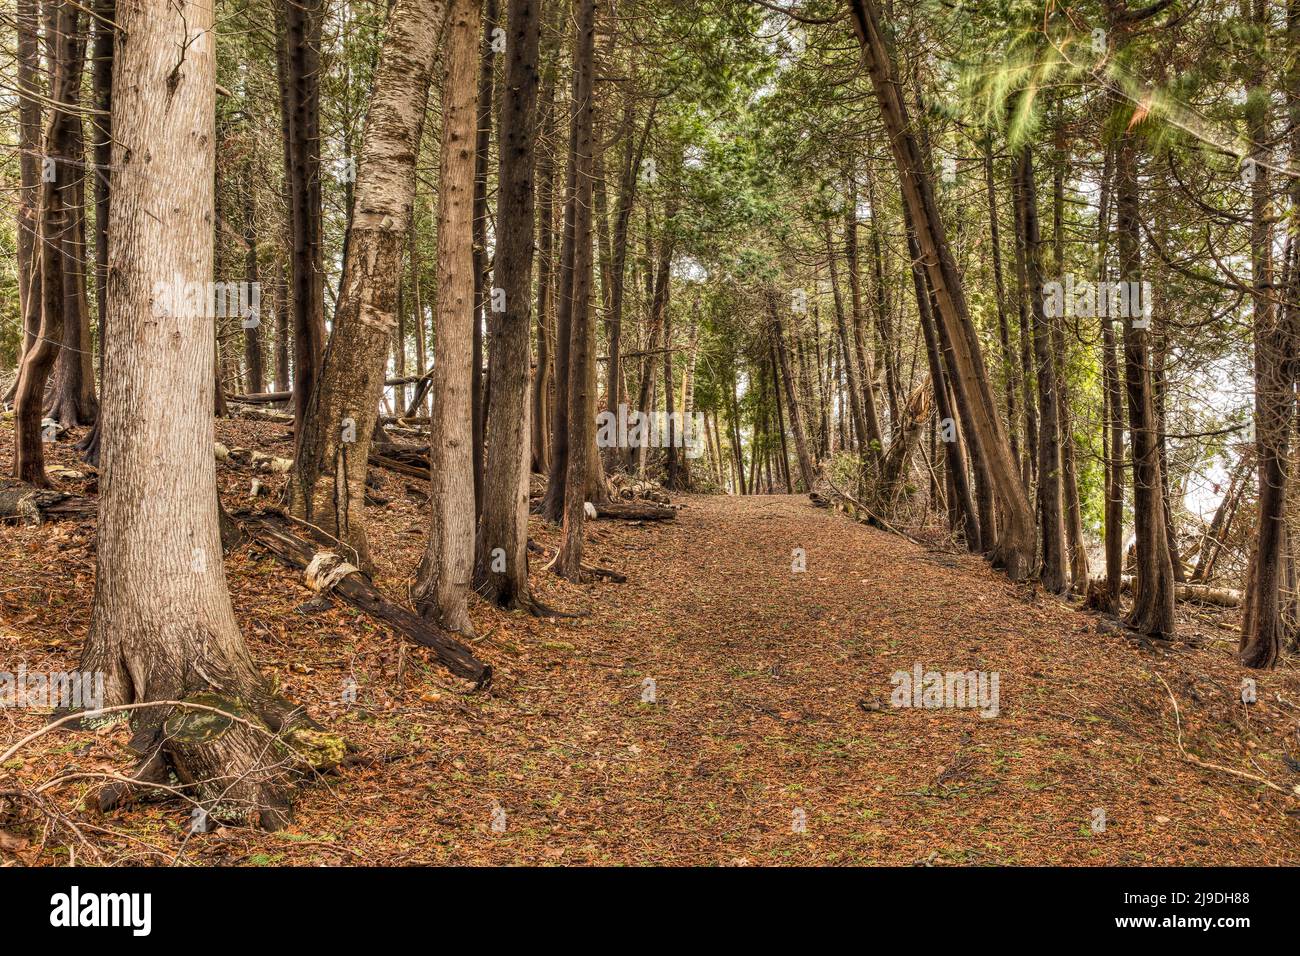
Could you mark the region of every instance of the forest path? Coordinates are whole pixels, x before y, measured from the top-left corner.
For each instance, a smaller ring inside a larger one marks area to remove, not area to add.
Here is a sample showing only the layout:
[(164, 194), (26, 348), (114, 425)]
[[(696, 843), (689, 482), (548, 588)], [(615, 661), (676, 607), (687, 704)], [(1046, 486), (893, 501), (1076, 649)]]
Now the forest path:
[[(483, 646), (505, 648), (492, 693), (429, 726), (436, 758), (415, 768), (386, 770), (383, 835), (362, 822), (354, 837), (401, 840), (407, 848), (396, 862), (752, 864), (877, 863), (1278, 863), (1300, 861), (1295, 820), (1236, 780), (1179, 761), (1169, 698), (1153, 669), (1175, 686), (1222, 695), (1230, 712), (1235, 669), (1210, 689), (1199, 666), (1143, 654), (1118, 635), (1097, 634), (1096, 619), (1013, 586), (976, 557), (933, 552), (812, 506), (805, 496), (731, 497), (687, 497), (676, 522), (639, 527), (594, 523), (589, 554), (629, 573), (629, 584), (576, 587), (539, 573), (538, 588), (555, 607), (589, 607), (589, 618), (553, 623), (500, 614)], [(891, 708), (891, 674), (922, 670), (998, 672), (1000, 713), (988, 720), (972, 709)], [(1182, 700), (1184, 738), (1192, 739), (1195, 702)], [(792, 572), (794, 548), (806, 551), (807, 571)], [(1091, 829), (1097, 808), (1106, 811), (1105, 832)], [(651, 680), (654, 701), (642, 701)]]
[[(479, 652), (497, 671), (490, 691), (470, 693), (427, 656), (346, 604), (311, 614), (302, 575), (247, 547), (227, 557), (226, 570), (239, 622), (257, 664), (326, 726), (345, 732), (374, 761), (302, 790), (291, 831), (275, 835), (235, 828), (187, 838), (188, 811), (174, 802), (147, 802), (93, 822), (124, 834), (105, 851), (109, 859), (215, 864), (612, 863), (715, 864), (916, 863), (1300, 863), (1297, 801), (1180, 760), (1169, 693), (1177, 695), (1183, 744), (1198, 757), (1290, 786), (1300, 779), (1282, 755), (1297, 755), (1300, 673), (1246, 671), (1234, 663), (1232, 634), (1199, 628), (1192, 611), (1182, 633), (1204, 645), (1141, 651), (1119, 634), (1098, 634), (1098, 619), (1010, 582), (975, 556), (934, 552), (812, 506), (805, 496), (683, 496), (677, 520), (660, 524), (589, 523), (586, 559), (627, 573), (628, 584), (570, 585), (534, 563), (534, 588), (552, 607), (589, 613), (579, 620), (542, 620), (473, 603)], [(90, 612), (95, 563), (94, 523), (7, 527), (0, 536), (0, 656), (42, 671), (75, 668)], [(385, 507), (368, 509), (384, 589), (403, 602), (427, 533), (427, 505), (402, 476), (384, 472)], [(1000, 714), (987, 720), (971, 709), (894, 709), (891, 674), (922, 670), (997, 672)], [(74, 766), (130, 771), (129, 731), (121, 726), (88, 739), (47, 735), (28, 751), (20, 778), (32, 787)], [(288, 454), (292, 440), (271, 423), (218, 422), (222, 440)], [(40, 727), (45, 715), (4, 710), (0, 738), (13, 740)], [(220, 469), (228, 508), (247, 500), (248, 475)], [(550, 550), (560, 534), (533, 517), (529, 534)], [(1244, 709), (1239, 697), (1243, 676), (1258, 681), (1258, 704)], [(60, 464), (77, 464), (70, 442), (51, 448)], [(339, 689), (354, 678), (360, 689), (355, 703), (343, 703)], [(64, 811), (81, 815), (79, 791), (66, 790)], [(806, 572), (791, 572), (794, 548), (806, 551)], [(1106, 811), (1105, 832), (1091, 830), (1095, 809)], [(646, 679), (654, 680), (654, 702), (641, 702)], [(60, 863), (50, 843), (41, 860)]]

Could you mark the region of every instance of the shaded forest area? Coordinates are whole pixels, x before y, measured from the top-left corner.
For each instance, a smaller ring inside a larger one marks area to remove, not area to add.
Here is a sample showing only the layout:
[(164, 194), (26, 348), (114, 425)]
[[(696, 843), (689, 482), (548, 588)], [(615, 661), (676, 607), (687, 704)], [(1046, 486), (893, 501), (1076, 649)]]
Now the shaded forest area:
[[(1300, 0), (1021, 3), (854, 0), (301, 0), (4, 0), (0, 171), (7, 211), (0, 221), (0, 674), (51, 674), (45, 706), (0, 707), (0, 852), (25, 863), (104, 862), (1272, 862), (1295, 859), (1300, 707), (1300, 533), (1292, 475), (1300, 362)], [(1002, 676), (1003, 714), (891, 712), (888, 677), (946, 658), (963, 673)], [(916, 841), (959, 790), (1013, 815), (924, 850)], [(921, 793), (924, 806), (869, 807), (894, 748), (913, 738), (933, 747), (880, 801)], [(724, 774), (741, 790), (761, 776), (766, 824), (729, 827), (699, 809), (731, 801)], [(95, 679), (94, 700), (54, 701), (53, 674)], [(634, 819), (610, 850), (598, 793)], [(636, 841), (701, 827), (677, 857)], [(669, 801), (667, 824), (635, 794), (638, 771)], [(1032, 738), (1032, 763), (1006, 772), (1007, 753)], [(1187, 798), (1202, 821), (1167, 837)], [(379, 822), (357, 807), (400, 791)], [(416, 817), (428, 846), (414, 850), (400, 832)], [(1095, 812), (1121, 804), (1107, 843)], [(314, 848), (288, 861), (278, 832)], [(333, 797), (348, 805), (349, 825), (330, 824)], [(731, 767), (721, 727), (743, 738)]]

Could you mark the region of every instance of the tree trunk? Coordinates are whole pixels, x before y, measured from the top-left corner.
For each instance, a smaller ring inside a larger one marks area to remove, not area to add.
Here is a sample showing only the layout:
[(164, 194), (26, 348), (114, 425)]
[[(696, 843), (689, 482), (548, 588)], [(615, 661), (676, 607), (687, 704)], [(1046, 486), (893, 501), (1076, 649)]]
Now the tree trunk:
[(307, 431), (306, 423), (322, 360), (325, 340), (322, 199), (320, 151), (320, 89), (323, 0), (276, 0), (278, 70), (284, 146), (286, 204), (289, 210), (292, 252), (290, 260), (294, 364), (295, 438), (299, 445)]
[(574, 67), (572, 109), (571, 161), (575, 172), (572, 211), (573, 258), (571, 271), (568, 412), (569, 447), (564, 495), (563, 542), (555, 561), (556, 573), (574, 582), (582, 580), (583, 533), (590, 452), (594, 444), (594, 393), (588, 367), (594, 360), (592, 341), (594, 337), (590, 314), (593, 272), (592, 223), (595, 0), (575, 0)]
[(908, 247), (912, 262), (913, 283), (939, 420), (941, 442), (944, 446), (945, 475), (951, 491), (948, 497), (949, 524), (953, 533), (962, 536), (969, 551), (977, 553), (982, 550), (979, 524), (975, 504), (971, 492), (962, 443), (962, 432), (953, 409), (936, 329), (932, 305), (933, 297), (930, 293), (914, 235), (908, 231)]
[[(1272, 668), (1281, 656), (1285, 628), (1280, 612), (1280, 588), (1285, 531), (1290, 435), (1294, 417), (1294, 384), (1287, 375), (1290, 342), (1273, 301), (1273, 232), (1267, 145), (1272, 136), (1268, 102), (1252, 99), (1246, 110), (1253, 144), (1250, 235), (1254, 348), (1256, 453), (1258, 472), (1257, 532), (1247, 582), (1239, 652), (1241, 662), (1250, 668)], [(1270, 6), (1263, 0), (1253, 0), (1253, 21), (1266, 29)]]
[[(100, 348), (98, 370), (102, 381), (104, 346), (107, 338), (106, 307), (108, 264), (108, 236), (107, 227), (110, 211), (112, 132), (111, 118), (112, 76), (116, 38), (114, 0), (97, 0), (95, 6), (92, 87), (96, 113), (90, 122), (93, 133), (92, 155), (94, 168), (95, 238), (95, 284)], [(98, 468), (103, 416), (97, 415), (92, 429), (77, 446), (86, 462)]]
[(829, 271), (839, 343), (847, 358), (846, 365), (850, 411), (857, 434), (871, 436), (864, 446), (862, 456), (863, 460), (870, 460), (879, 465), (882, 455), (883, 442), (873, 394), (869, 386), (863, 387), (849, 334), (839, 279), (836, 253), (832, 241), (831, 222), (827, 219), (826, 228)]
[[(1125, 386), (1127, 394), (1134, 481), (1134, 508), (1138, 570), (1133, 604), (1127, 623), (1142, 634), (1169, 638), (1175, 631), (1173, 574), (1165, 528), (1161, 472), (1151, 392), (1148, 335), (1140, 309), (1138, 315), (1124, 317)], [(1116, 148), (1117, 239), (1121, 282), (1137, 283), (1129, 288), (1141, 288), (1140, 214), (1135, 135), (1131, 129), (1121, 131)], [(1125, 102), (1116, 94), (1116, 108), (1121, 108)]]
[(548, 522), (559, 525), (563, 520), (565, 509), (564, 489), (566, 484), (571, 443), (569, 418), (570, 358), (573, 293), (575, 202), (577, 188), (577, 124), (573, 114), (574, 106), (571, 93), (568, 153), (563, 210), (561, 249), (558, 274), (555, 331), (554, 388), (554, 403), (551, 416), (550, 458), (547, 487), (541, 505), (541, 512)]
[(368, 573), (373, 568), (365, 528), (364, 502), (367, 461), (385, 380), (386, 365), (396, 323), (397, 296), (402, 270), (403, 247), (411, 222), (416, 183), (415, 169), (442, 6), (441, 0), (395, 0), (376, 74), (374, 91), (361, 149), (351, 231), (331, 337), (298, 441), (298, 452), (286, 495), (291, 512), (350, 548), (352, 561)]
[(422, 615), (439, 623), (444, 629), (468, 635), (474, 633), (467, 611), (473, 572), (475, 527), (472, 440), (471, 371), (474, 311), (473, 212), (476, 106), (476, 55), (479, 13), (478, 0), (450, 0), (444, 43), (444, 72), (439, 189), (438, 249), (438, 284), (431, 426), (431, 514), (429, 543), (420, 567), (414, 597)]
[[(52, 107), (45, 137), (44, 160), (52, 165), (54, 176), (42, 182), (39, 207), (40, 319), (38, 336), (24, 354), (15, 391), (15, 443), (13, 473), (16, 478), (41, 488), (50, 486), (45, 473), (43, 439), (41, 426), (45, 387), (64, 340), (65, 320), (63, 238), (73, 219), (68, 210), (74, 199), (73, 181), (81, 177), (81, 171), (70, 164), (79, 114)], [(67, 0), (58, 0), (51, 17), (54, 34), (47, 42), (54, 61), (49, 97), (52, 103), (65, 104), (78, 102), (84, 52), (79, 31), (80, 8)]]
[[(41, 292), (40, 288), (39, 207), (41, 192), (41, 126), (42, 108), (39, 96), (40, 70), (39, 34), (39, 0), (18, 0), (16, 7), (18, 110), (18, 145), (20, 172), (20, 187), (17, 208), (16, 241), (19, 300), (19, 314), (23, 320), (23, 354), (29, 349), (39, 333)], [(3, 399), (11, 402), (17, 383)]]
[(555, 149), (552, 144), (556, 127), (554, 95), (557, 53), (549, 56), (544, 85), (544, 103), (539, 136), (542, 149), (537, 178), (538, 229), (537, 326), (537, 361), (531, 391), (532, 471), (547, 474), (550, 467), (550, 441), (553, 411), (550, 402), (553, 379), (552, 345), (554, 334), (553, 310), (555, 299), (555, 196), (556, 164)]
[(984, 139), (984, 168), (987, 199), (989, 210), (992, 265), (995, 284), (995, 293), (1002, 361), (1010, 447), (1013, 458), (1019, 462), (1021, 456), (1017, 423), (1018, 418), (1016, 396), (1018, 385), (1016, 378), (1016, 359), (1011, 347), (1007, 309), (1007, 295), (1003, 273), (1000, 237), (999, 215), (993, 165), (992, 135)]
[(1022, 245), (1027, 277), (1027, 292), (1032, 319), (1039, 407), (1038, 481), (1037, 498), (1041, 548), (1040, 578), (1044, 589), (1051, 593), (1062, 594), (1068, 591), (1061, 484), (1061, 464), (1056, 373), (1052, 332), (1048, 322), (1060, 321), (1061, 316), (1046, 316), (1043, 297), (1043, 257), (1031, 147), (1027, 143), (1012, 160), (1021, 231), (1016, 240)]
[(495, 278), (505, 297), (505, 311), (499, 315), (491, 341), (484, 507), (478, 529), (476, 580), (478, 594), (502, 607), (531, 609), (527, 556), (530, 438), (529, 378), (534, 214), (533, 176), (537, 126), (538, 61), (541, 0), (508, 0), (507, 62), (500, 122), (499, 181)]
[[(290, 802), (287, 754), (309, 722), (289, 703), (274, 696), (244, 647), (226, 587), (219, 533), (212, 422), (213, 319), (188, 307), (183, 297), (157, 297), (158, 275), (206, 287), (213, 273), (215, 63), (211, 6), (155, 0), (119, 0), (116, 20), (128, 40), (117, 53), (114, 113), (114, 195), (110, 225), (115, 254), (107, 301), (114, 334), (105, 357), (103, 467), (100, 495), (98, 569), (91, 623), (81, 667), (104, 673), (106, 706), (178, 699), (229, 713), (234, 719), (203, 711), (151, 708), (135, 711), (133, 748), (144, 755), (140, 780), (161, 781), (172, 771), (211, 816), (275, 829), (287, 822)], [(344, 744), (335, 738), (327, 748), (341, 758)]]
[(790, 427), (794, 438), (801, 479), (805, 490), (812, 491), (815, 474), (804, 427), (802, 413), (792, 377), (787, 343), (785, 339), (776, 290), (770, 287), (767, 291), (767, 297), (772, 345), (779, 360), (781, 383), (774, 382), (774, 400), (780, 402), (780, 389), (783, 382), (789, 415)]
[(487, 256), (488, 184), (488, 170), (492, 128), (494, 42), (493, 35), (497, 19), (497, 0), (485, 0), (482, 21), (482, 39), (480, 45), (475, 151), (474, 208), (474, 277), (475, 281), (473, 335), (471, 350), (472, 457), (476, 522), (482, 514), (486, 408), (483, 375), (483, 323), (488, 322), (490, 332), (495, 323), (495, 316), (488, 309), (490, 263)]
[[(245, 356), (245, 388), (250, 393), (262, 392), (265, 387), (265, 378), (261, 328), (261, 307), (254, 314), (243, 317)], [(249, 289), (260, 288), (256, 223), (255, 180), (250, 167), (246, 183), (244, 202), (245, 279)]]
[[(852, 319), (852, 343), (846, 344), (851, 392), (853, 387), (852, 365), (857, 366), (866, 431), (858, 430), (859, 439), (865, 447), (869, 458), (879, 465), (884, 455), (883, 435), (874, 394), (875, 376), (869, 343), (870, 337), (865, 330), (866, 321), (862, 299), (858, 245), (857, 202), (856, 189), (850, 177), (845, 222), (845, 250)], [(855, 418), (855, 427), (860, 423)]]
[(899, 87), (893, 61), (882, 29), (876, 0), (850, 0), (854, 24), (887, 130), (907, 207), (953, 357), (951, 372), (970, 397), (969, 414), (962, 417), (979, 441), (973, 443), (986, 461), (998, 510), (998, 527), (992, 544), (994, 561), (1015, 581), (1033, 574), (1034, 519), (992, 398), (991, 389), (964, 294), (961, 277), (953, 260), (935, 201), (932, 182), (923, 165), (920, 150)]
[(63, 295), (64, 335), (46, 400), (46, 416), (68, 426), (92, 425), (98, 414), (98, 403), (96, 398), (90, 308), (87, 284), (89, 269), (86, 254), (85, 177), (80, 170), (84, 169), (85, 147), (81, 121), (77, 120), (71, 126), (69, 152), (70, 160), (79, 171), (63, 191), (68, 224), (61, 239)]
[(642, 134), (636, 142), (630, 140), (626, 143), (619, 193), (611, 242), (609, 308), (610, 343), (609, 348), (608, 375), (610, 383), (607, 407), (612, 414), (618, 415), (618, 406), (622, 399), (622, 366), (621, 357), (622, 321), (629, 228), (645, 150), (653, 125), (658, 103), (656, 98), (651, 104)]

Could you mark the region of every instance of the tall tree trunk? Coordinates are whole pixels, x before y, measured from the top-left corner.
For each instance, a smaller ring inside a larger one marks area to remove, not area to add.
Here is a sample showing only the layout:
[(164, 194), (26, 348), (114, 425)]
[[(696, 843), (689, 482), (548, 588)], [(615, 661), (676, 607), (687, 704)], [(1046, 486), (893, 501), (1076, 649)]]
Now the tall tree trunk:
[[(1165, 529), (1162, 482), (1150, 382), (1149, 337), (1140, 309), (1132, 309), (1124, 321), (1125, 382), (1133, 463), (1137, 566), (1133, 605), (1127, 621), (1138, 632), (1163, 638), (1173, 635), (1175, 626), (1173, 574)], [(1140, 210), (1135, 133), (1128, 127), (1119, 133), (1115, 159), (1117, 222), (1116, 226), (1121, 282), (1135, 283), (1128, 288), (1141, 289)], [(1117, 93), (1114, 106), (1123, 110), (1127, 105)], [(1140, 297), (1130, 296), (1131, 304)]]
[[(1104, 515), (1105, 585), (1095, 591), (1089, 603), (1099, 610), (1114, 614), (1119, 614), (1124, 567), (1123, 530), (1125, 493), (1124, 486), (1124, 441), (1125, 423), (1124, 392), (1120, 374), (1114, 322), (1108, 314), (1101, 317), (1101, 357), (1104, 405), (1102, 445), (1105, 452)], [(1107, 282), (1110, 215), (1114, 158), (1114, 148), (1107, 148), (1103, 166), (1098, 217), (1098, 283)]]
[(1034, 519), (996, 409), (979, 345), (964, 294), (961, 277), (953, 260), (935, 200), (932, 181), (923, 164), (919, 145), (900, 92), (897, 74), (881, 23), (876, 0), (850, 0), (853, 21), (887, 130), (903, 192), (922, 256), (954, 360), (950, 371), (970, 397), (969, 414), (962, 417), (978, 440), (972, 442), (986, 462), (998, 508), (998, 527), (992, 544), (994, 561), (1015, 581), (1029, 577), (1034, 571)]
[(508, 0), (507, 62), (500, 122), (499, 181), (495, 278), (505, 297), (505, 311), (499, 315), (491, 341), (484, 507), (478, 529), (476, 580), (478, 593), (502, 607), (534, 608), (529, 591), (527, 550), (530, 446), (529, 383), (534, 213), (534, 155), (536, 147), (539, 37), (541, 0)]
[(1026, 144), (1012, 160), (1021, 231), (1017, 239), (1022, 245), (1028, 283), (1027, 292), (1032, 319), (1039, 407), (1038, 483), (1037, 498), (1041, 548), (1040, 582), (1049, 593), (1062, 594), (1069, 588), (1066, 563), (1061, 481), (1060, 435), (1058, 425), (1058, 402), (1053, 338), (1049, 322), (1059, 321), (1061, 316), (1046, 316), (1043, 297), (1043, 255), (1031, 145)]
[[(74, 127), (80, 124), (79, 114), (52, 106), (45, 136), (45, 160), (52, 165), (54, 175), (41, 185), (39, 212), (39, 255), (41, 274), (40, 298), (41, 316), (38, 335), (23, 355), (15, 395), (15, 447), (12, 472), (18, 479), (43, 488), (49, 484), (45, 471), (41, 424), (45, 387), (64, 339), (65, 322), (63, 238), (72, 220), (68, 208), (74, 200), (73, 181), (81, 177), (81, 170), (71, 166), (71, 150), (76, 140)], [(84, 49), (79, 29), (80, 7), (66, 0), (58, 0), (51, 14), (54, 35), (46, 40), (54, 62), (49, 96), (52, 104), (72, 104), (79, 100)]]
[(553, 50), (549, 56), (543, 86), (542, 118), (539, 123), (541, 151), (537, 180), (538, 227), (537, 330), (537, 361), (531, 391), (532, 471), (547, 474), (550, 467), (550, 441), (553, 411), (550, 400), (554, 378), (553, 373), (552, 344), (554, 335), (555, 270), (555, 220), (556, 152), (553, 142), (556, 129), (555, 105), (556, 65), (559, 50)]
[(554, 387), (555, 399), (551, 417), (550, 458), (547, 487), (541, 505), (541, 513), (551, 524), (559, 524), (564, 520), (566, 486), (571, 445), (569, 416), (570, 360), (575, 242), (574, 232), (576, 195), (578, 188), (578, 126), (574, 114), (576, 108), (571, 92), (569, 112), (569, 129), (560, 260), (558, 272), (555, 331)]
[[(265, 377), (261, 327), (261, 307), (253, 314), (243, 317), (245, 364), (245, 386), (248, 393), (259, 393), (265, 390)], [(244, 203), (245, 281), (249, 290), (260, 287), (256, 222), (255, 181), (250, 164), (249, 174), (246, 181)]]
[[(1289, 474), (1290, 434), (1294, 417), (1294, 382), (1287, 376), (1290, 343), (1273, 298), (1273, 234), (1269, 171), (1266, 158), (1272, 137), (1268, 99), (1252, 99), (1246, 111), (1252, 145), (1252, 166), (1250, 235), (1254, 347), (1256, 456), (1258, 471), (1258, 506), (1257, 533), (1247, 580), (1239, 653), (1242, 664), (1256, 668), (1271, 668), (1279, 662), (1286, 628), (1279, 612), (1282, 563), (1285, 544), (1286, 499)], [(1252, 18), (1259, 27), (1267, 29), (1270, 5), (1264, 0), (1252, 0)], [(1287, 24), (1292, 32), (1300, 29), (1293, 23)], [(1262, 86), (1263, 75), (1256, 80)]]
[(1009, 437), (1011, 452), (1014, 459), (1019, 461), (1021, 457), (1017, 424), (1017, 404), (1016, 359), (1011, 347), (1007, 309), (1007, 295), (1003, 273), (998, 205), (995, 186), (992, 144), (992, 135), (984, 138), (984, 165), (986, 192), (989, 211), (992, 264), (1002, 362)]
[(769, 287), (766, 295), (769, 315), (772, 346), (778, 358), (781, 382), (774, 382), (774, 400), (780, 401), (780, 389), (783, 383), (789, 414), (790, 427), (794, 438), (801, 479), (805, 490), (812, 490), (815, 474), (803, 422), (802, 411), (795, 391), (788, 350), (781, 319), (777, 293), (774, 287)]
[(115, 255), (107, 297), (113, 335), (105, 356), (104, 429), (96, 590), (82, 668), (105, 673), (105, 705), (181, 700), (229, 712), (236, 721), (193, 710), (148, 708), (134, 712), (132, 747), (144, 755), (140, 778), (158, 782), (174, 775), (191, 786), (200, 805), (216, 818), (276, 828), (286, 823), (290, 806), (286, 753), (304, 719), (299, 709), (276, 697), (258, 672), (241, 638), (225, 583), (219, 532), (211, 408), (213, 323), (201, 308), (196, 315), (183, 296), (161, 298), (155, 293), (159, 275), (205, 287), (213, 273), (215, 63), (212, 6), (181, 1), (119, 0), (116, 20), (126, 38), (115, 60), (114, 195), (109, 226)]
[(738, 387), (734, 356), (731, 365), (731, 375), (728, 383), (727, 396), (730, 406), (729, 418), (731, 429), (731, 442), (737, 481), (737, 494), (742, 495), (746, 493), (746, 486), (740, 423), (740, 415), (737, 394)]
[(431, 514), (429, 542), (420, 567), (414, 597), (422, 614), (450, 631), (473, 634), (467, 606), (473, 573), (475, 531), (472, 438), (471, 371), (474, 312), (473, 208), (476, 108), (476, 53), (479, 22), (479, 0), (450, 0), (443, 50), (444, 71), (439, 189), (438, 247), (438, 283), (431, 425)]
[[(115, 0), (96, 0), (95, 6), (92, 85), (95, 113), (91, 120), (93, 136), (92, 151), (94, 174), (95, 234), (94, 240), (96, 301), (100, 348), (98, 370), (102, 381), (104, 348), (107, 336), (108, 219), (110, 210), (112, 133), (111, 115), (112, 95), (112, 76), (116, 39)], [(86, 462), (98, 468), (103, 416), (96, 415), (94, 426), (78, 445)]]
[(977, 511), (971, 492), (962, 443), (962, 433), (949, 397), (949, 390), (934, 318), (933, 297), (930, 292), (914, 234), (908, 231), (908, 246), (912, 264), (913, 283), (939, 419), (940, 438), (944, 447), (945, 475), (951, 489), (948, 498), (949, 523), (952, 533), (962, 535), (969, 551), (979, 553), (982, 549)]
[[(85, 175), (80, 171), (84, 169), (85, 148), (82, 124), (79, 119), (71, 125), (69, 156), (77, 171), (63, 192), (68, 222), (61, 238), (63, 292), (64, 336), (46, 399), (46, 416), (69, 426), (92, 424), (97, 417), (98, 407), (95, 390), (92, 330), (87, 280), (90, 269), (86, 256)], [(84, 47), (84, 38), (78, 45)]]
[(290, 346), (291, 334), (290, 327), (291, 297), (292, 293), (286, 276), (283, 261), (278, 266), (278, 277), (275, 300), (275, 376), (277, 391), (291, 391), (292, 383), (290, 376)]
[[(873, 393), (869, 384), (865, 385), (861, 381), (859, 368), (850, 337), (839, 279), (837, 257), (832, 238), (831, 224), (828, 219), (826, 226), (829, 273), (839, 341), (846, 358), (845, 368), (848, 380), (848, 392), (850, 411), (857, 434), (870, 436), (862, 451), (862, 459), (873, 461), (878, 467), (883, 455), (883, 441)], [(856, 253), (850, 257), (850, 263), (856, 258)]]
[[(41, 292), (40, 287), (39, 224), (39, 207), (41, 192), (41, 122), (39, 28), (39, 0), (16, 0), (18, 111), (18, 142), (20, 173), (20, 187), (17, 208), (16, 241), (19, 300), (19, 313), (23, 320), (23, 353), (29, 349), (39, 333)], [(12, 387), (3, 401), (12, 401), (14, 391)]]
[(583, 540), (590, 451), (594, 446), (594, 392), (589, 367), (594, 361), (593, 347), (594, 331), (591, 321), (591, 299), (594, 265), (592, 239), (594, 84), (595, 0), (576, 0), (574, 7), (575, 28), (573, 52), (574, 71), (571, 120), (573, 129), (571, 161), (574, 167), (572, 214), (573, 253), (570, 290), (570, 329), (568, 407), (569, 442), (563, 517), (563, 542), (555, 560), (555, 571), (561, 576), (576, 582), (582, 579)]
[(295, 437), (297, 449), (301, 446), (322, 360), (325, 340), (322, 198), (320, 151), (320, 91), (323, 0), (275, 0), (278, 39), (277, 58), (283, 131), (286, 203), (290, 214), (292, 307)]
[(653, 125), (658, 103), (657, 98), (651, 104), (641, 136), (635, 142), (629, 139), (625, 146), (619, 194), (611, 240), (609, 305), (609, 320), (610, 338), (608, 372), (611, 385), (608, 391), (608, 410), (616, 416), (622, 398), (622, 363), (621, 354), (623, 305), (625, 294), (625, 278), (630, 223), (645, 150)]
[(485, 0), (479, 63), (475, 159), (474, 205), (474, 277), (475, 281), (473, 339), (471, 347), (472, 453), (476, 522), (482, 512), (486, 414), (483, 375), (483, 342), (484, 322), (494, 327), (495, 317), (488, 309), (490, 264), (487, 256), (488, 184), (488, 169), (492, 129), (495, 46), (493, 32), (497, 26), (497, 0)]
[[(1069, 356), (1065, 338), (1065, 323), (1059, 317), (1051, 326), (1056, 375), (1061, 467), (1061, 491), (1065, 510), (1064, 523), (1072, 592), (1086, 593), (1089, 577), (1088, 561), (1082, 521), (1082, 508), (1079, 496), (1073, 422), (1072, 398), (1068, 374)], [(1061, 116), (1061, 99), (1057, 98), (1054, 130), (1053, 195), (1053, 240), (1055, 276), (1059, 279), (1063, 277), (1065, 269), (1065, 238), (1064, 223), (1066, 175), (1069, 169), (1069, 157), (1066, 144), (1066, 126)]]
[(441, 0), (395, 0), (375, 77), (373, 97), (363, 139), (356, 187), (353, 219), (332, 333), (299, 440), (299, 450), (286, 494), (290, 510), (350, 549), (352, 562), (369, 572), (372, 566), (365, 525), (364, 501), (367, 460), (384, 386), (387, 360), (396, 324), (397, 296), (402, 270), (403, 248), (411, 222), (416, 183), (415, 169), (442, 8)]
[(664, 322), (664, 335), (663, 364), (665, 409), (667, 424), (664, 454), (666, 487), (670, 489), (680, 489), (679, 464), (676, 443), (681, 439), (676, 431), (674, 418), (675, 390), (673, 369), (674, 363), (672, 311), (666, 311)]

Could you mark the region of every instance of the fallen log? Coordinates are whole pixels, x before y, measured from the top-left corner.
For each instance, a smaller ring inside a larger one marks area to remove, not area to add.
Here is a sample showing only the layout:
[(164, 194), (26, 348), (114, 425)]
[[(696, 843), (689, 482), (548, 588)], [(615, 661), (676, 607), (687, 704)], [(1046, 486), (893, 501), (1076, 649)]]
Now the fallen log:
[(35, 525), (47, 520), (94, 518), (97, 514), (97, 502), (84, 497), (52, 489), (39, 489), (23, 482), (7, 481), (0, 488), (0, 520), (15, 520)]
[[(292, 390), (226, 396), (227, 402), (235, 402), (243, 404), (273, 404), (291, 401), (293, 397)], [(405, 376), (386, 378), (385, 387), (393, 387), (426, 382), (431, 374), (424, 376)]]
[(676, 509), (646, 501), (634, 502), (611, 501), (595, 507), (597, 519), (617, 519), (633, 521), (663, 521), (674, 520), (676, 516)]
[(412, 465), (378, 454), (371, 454), (368, 460), (369, 464), (409, 476), (428, 480), (430, 476), (428, 465), (422, 468), (416, 465)]
[(253, 449), (238, 447), (227, 448), (222, 442), (214, 442), (214, 452), (217, 460), (234, 466), (250, 468), (257, 471), (286, 474), (292, 470), (293, 460), (272, 455)]
[[(492, 666), (477, 659), (472, 652), (449, 633), (385, 598), (365, 576), (348, 565), (335, 562), (326, 574), (327, 582), (321, 591), (332, 591), (352, 605), (389, 624), (416, 643), (429, 648), (452, 673), (474, 682), (476, 688), (487, 687), (492, 677)], [(256, 513), (241, 511), (235, 516), (255, 541), (287, 565), (304, 572), (322, 567), (321, 555), (331, 553), (291, 531), (287, 518), (274, 512)], [(343, 571), (334, 580), (335, 569)]]
[(278, 392), (252, 393), (225, 397), (227, 402), (234, 402), (242, 404), (271, 404), (284, 403), (292, 400), (293, 395), (292, 391), (280, 391)]
[(249, 420), (267, 421), (292, 426), (295, 417), (290, 413), (285, 413), (261, 410), (256, 408), (240, 408), (234, 410), (232, 417)]
[[(1201, 584), (1175, 584), (1175, 596), (1177, 600), (1211, 605), (1228, 608), (1240, 607), (1242, 602), (1242, 592), (1235, 589), (1215, 587)], [(1126, 592), (1131, 592), (1134, 585), (1134, 577), (1124, 575), (1121, 579), (1122, 589)]]

